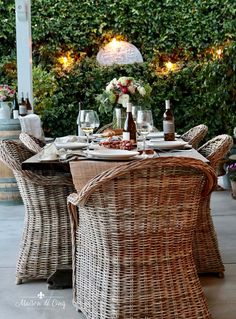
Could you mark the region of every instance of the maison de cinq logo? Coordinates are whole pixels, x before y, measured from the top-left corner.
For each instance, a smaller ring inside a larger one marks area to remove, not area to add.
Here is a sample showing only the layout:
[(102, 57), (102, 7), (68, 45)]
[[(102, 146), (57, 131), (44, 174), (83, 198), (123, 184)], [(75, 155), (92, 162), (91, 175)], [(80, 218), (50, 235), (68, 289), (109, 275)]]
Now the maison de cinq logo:
[(54, 296), (47, 296), (41, 291), (35, 296), (29, 296), (23, 297), (18, 301), (15, 304), (16, 307), (33, 308), (35, 307), (40, 308), (40, 307), (47, 308), (58, 308), (62, 310), (65, 310), (65, 306), (66, 306), (65, 300), (61, 299), (64, 297)]

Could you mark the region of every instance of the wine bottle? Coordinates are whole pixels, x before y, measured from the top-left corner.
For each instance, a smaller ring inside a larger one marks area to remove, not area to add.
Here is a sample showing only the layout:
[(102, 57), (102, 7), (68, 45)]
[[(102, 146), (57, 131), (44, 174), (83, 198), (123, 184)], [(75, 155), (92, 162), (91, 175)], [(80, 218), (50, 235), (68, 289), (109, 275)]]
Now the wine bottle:
[(29, 114), (33, 113), (32, 107), (30, 101), (29, 100), (29, 96), (27, 92), (27, 96), (25, 102), (27, 110), (27, 114)]
[(126, 118), (124, 125), (123, 134), (123, 140), (129, 140), (133, 143), (131, 144), (136, 144), (137, 141), (136, 136), (137, 131), (136, 129), (136, 125), (133, 118), (132, 113), (132, 105), (131, 103), (127, 103)]
[(170, 106), (170, 102), (171, 101), (167, 100), (165, 102), (165, 111), (163, 115), (163, 122), (164, 140), (167, 141), (174, 141), (175, 139), (175, 129), (174, 116)]
[(24, 116), (28, 114), (27, 113), (26, 101), (25, 101), (23, 92), (22, 91), (22, 95), (19, 107), (19, 114), (20, 116)]
[(19, 106), (18, 99), (16, 94), (15, 92), (14, 97), (12, 111), (12, 117), (13, 119), (17, 119), (19, 116)]

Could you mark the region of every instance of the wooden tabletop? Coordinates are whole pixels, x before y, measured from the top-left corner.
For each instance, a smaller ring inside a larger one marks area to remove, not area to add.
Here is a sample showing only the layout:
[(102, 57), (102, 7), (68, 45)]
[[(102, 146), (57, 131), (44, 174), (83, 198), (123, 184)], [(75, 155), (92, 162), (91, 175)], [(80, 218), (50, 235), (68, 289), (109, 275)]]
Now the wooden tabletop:
[(70, 172), (70, 169), (69, 162), (60, 162), (59, 160), (51, 161), (43, 161), (40, 159), (41, 155), (41, 152), (39, 152), (39, 153), (31, 157), (22, 163), (22, 169), (25, 170), (32, 170), (30, 171), (39, 170), (51, 170), (57, 172)]

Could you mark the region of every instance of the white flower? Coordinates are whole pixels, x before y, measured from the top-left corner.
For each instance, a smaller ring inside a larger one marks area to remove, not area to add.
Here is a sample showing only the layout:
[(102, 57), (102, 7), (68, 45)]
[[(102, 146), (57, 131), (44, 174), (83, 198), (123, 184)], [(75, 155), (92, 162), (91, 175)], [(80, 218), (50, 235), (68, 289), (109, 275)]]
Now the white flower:
[(117, 87), (117, 80), (115, 77), (113, 80), (109, 82), (109, 83), (106, 87), (106, 91), (108, 92), (112, 91), (115, 87), (116, 85)]
[(110, 82), (106, 87), (106, 91), (108, 92), (112, 91), (112, 90), (114, 87), (114, 85)]
[(132, 84), (128, 86), (128, 90), (131, 94), (135, 94), (136, 89), (134, 85)]
[(129, 95), (127, 94), (123, 94), (121, 95), (120, 95), (117, 102), (118, 104), (122, 104), (123, 107), (127, 107), (127, 103), (129, 102)]
[(130, 80), (130, 78), (128, 77), (120, 77), (118, 81), (122, 86), (127, 86), (129, 84)]
[(140, 95), (145, 96), (146, 95), (146, 91), (144, 87), (140, 86), (139, 85), (137, 89), (140, 94)]

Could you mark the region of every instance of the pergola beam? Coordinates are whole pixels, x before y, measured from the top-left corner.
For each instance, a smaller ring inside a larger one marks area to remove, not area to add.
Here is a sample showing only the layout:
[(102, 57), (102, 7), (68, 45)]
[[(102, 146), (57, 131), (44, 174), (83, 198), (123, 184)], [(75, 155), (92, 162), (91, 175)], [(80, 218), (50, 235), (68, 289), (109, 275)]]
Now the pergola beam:
[(16, 38), (17, 60), (17, 71), (18, 89), (19, 99), (23, 93), (25, 98), (28, 93), (32, 107), (33, 105), (33, 98), (32, 75), (32, 48), (31, 25), (31, 0), (15, 0), (16, 25)]

